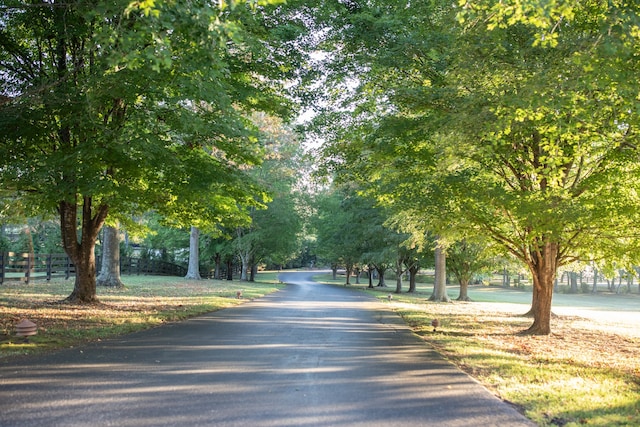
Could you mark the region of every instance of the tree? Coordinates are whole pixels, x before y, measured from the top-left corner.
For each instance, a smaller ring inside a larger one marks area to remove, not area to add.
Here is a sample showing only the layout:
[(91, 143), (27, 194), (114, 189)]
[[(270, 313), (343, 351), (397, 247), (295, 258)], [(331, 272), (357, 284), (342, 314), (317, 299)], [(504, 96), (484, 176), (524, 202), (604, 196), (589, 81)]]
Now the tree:
[(222, 233), (222, 235), (215, 237), (206, 234), (203, 238), (201, 257), (206, 260), (206, 264), (212, 264), (214, 272), (213, 278), (217, 280), (222, 280), (222, 264), (227, 258), (232, 257), (235, 251), (232, 245), (231, 237), (229, 233)]
[(468, 288), (470, 283), (475, 275), (484, 271), (494, 264), (493, 259), (488, 252), (487, 245), (479, 242), (475, 242), (469, 239), (464, 239), (455, 242), (447, 247), (447, 265), (449, 269), (457, 279), (460, 286), (460, 292), (457, 301), (470, 301), (468, 294)]
[(188, 266), (188, 270), (186, 274), (185, 278), (189, 279), (200, 280), (201, 278), (200, 274), (199, 255), (199, 237), (200, 233), (197, 227), (192, 226), (190, 230), (189, 258)]
[[(639, 200), (635, 192), (638, 167), (635, 130), (638, 119), (632, 94), (637, 92), (637, 84), (627, 78), (636, 68), (628, 33), (638, 27), (629, 19), (637, 13), (614, 2), (608, 5), (576, 4), (565, 10), (548, 7), (548, 17), (558, 17), (557, 21), (540, 23), (541, 16), (522, 18), (522, 22), (508, 23), (504, 15), (491, 18), (489, 28), (472, 25), (463, 40), (466, 66), (474, 64), (474, 73), (460, 73), (459, 80), (469, 91), (463, 99), (477, 102), (477, 108), (467, 109), (463, 133), (456, 132), (466, 162), (447, 181), (460, 196), (460, 212), (528, 267), (534, 282), (532, 309), (534, 321), (527, 333), (549, 334), (553, 286), (558, 267), (581, 259), (586, 261), (595, 257), (620, 258), (624, 252), (636, 252), (629, 237), (636, 233)], [(604, 193), (617, 202), (613, 206), (596, 202)], [(615, 250), (605, 243), (605, 236), (613, 237), (621, 243)], [(510, 5), (515, 8), (531, 3), (513, 1)], [(498, 76), (494, 66), (503, 65)], [(542, 41), (541, 30), (549, 39)]]
[(285, 113), (289, 105), (274, 78), (284, 78), (283, 58), (296, 59), (282, 51), (287, 39), (298, 34), (277, 31), (266, 16), (268, 5), (258, 8), (250, 2), (211, 3), (102, 1), (88, 2), (64, 2), (54, 1), (36, 5), (9, 2), (0, 16), (0, 91), (3, 95), (0, 112), (0, 156), (7, 162), (0, 172), (1, 184), (26, 203), (46, 212), (56, 210), (60, 219), (63, 247), (76, 266), (76, 280), (69, 301), (95, 302), (95, 240), (109, 213), (115, 218), (153, 208), (182, 225), (216, 224), (230, 217), (247, 219), (242, 206), (259, 204), (255, 196), (261, 192), (245, 178), (238, 167), (260, 161), (245, 113), (253, 108)]
[(452, 302), (447, 292), (446, 285), (447, 281), (446, 268), (446, 255), (445, 250), (438, 241), (435, 248), (435, 275), (433, 292), (429, 299), (430, 301), (441, 302)]
[[(279, 118), (262, 114), (253, 114), (252, 119), (260, 131), (260, 138), (264, 148), (264, 156), (262, 164), (252, 170), (250, 175), (268, 191), (270, 199), (266, 204), (266, 209), (250, 209), (251, 225), (237, 228), (234, 244), (242, 263), (242, 280), (253, 280), (258, 263), (266, 263), (281, 267), (294, 258), (300, 251), (303, 222), (302, 217), (302, 196), (300, 187), (304, 172), (308, 166), (297, 134)], [(250, 269), (251, 275), (248, 279), (246, 274)]]
[(316, 215), (313, 221), (318, 243), (318, 256), (323, 260), (331, 264), (335, 272), (339, 266), (344, 266), (346, 271), (345, 285), (350, 284), (350, 278), (353, 267), (360, 255), (359, 248), (354, 236), (357, 231), (358, 223), (354, 215), (354, 211), (348, 208), (351, 203), (350, 199), (354, 196), (349, 189), (335, 187), (326, 192), (317, 194), (315, 199)]
[(340, 184), (336, 183), (325, 193), (319, 194), (316, 199), (317, 214), (315, 220), (318, 243), (318, 253), (322, 258), (334, 260), (335, 263), (346, 267), (346, 285), (350, 284), (351, 273), (360, 265), (368, 265), (375, 268), (379, 276), (378, 286), (385, 286), (385, 271), (394, 265), (403, 272), (407, 251), (403, 245), (408, 236), (394, 230), (385, 224), (387, 218), (385, 210), (376, 204), (375, 200), (363, 194), (357, 182)]
[(120, 274), (120, 247), (119, 228), (117, 224), (113, 226), (106, 226), (103, 228), (102, 251), (102, 259), (100, 272), (96, 280), (96, 285), (120, 288), (124, 287)]
[[(526, 0), (465, 2), (464, 8), (451, 7), (451, 2), (412, 3), (408, 8), (406, 2), (373, 2), (353, 8), (346, 7), (331, 34), (343, 47), (337, 57), (330, 59), (338, 85), (357, 75), (358, 85), (342, 104), (350, 116), (348, 130), (331, 129), (331, 147), (325, 151), (330, 165), (348, 166), (348, 176), (367, 176), (372, 193), (398, 213), (426, 223), (428, 229), (445, 237), (452, 229), (455, 234), (486, 235), (529, 268), (534, 284), (532, 303), (533, 323), (526, 333), (549, 334), (553, 283), (558, 267), (579, 260), (624, 259), (625, 264), (631, 261), (629, 254), (638, 254), (636, 238), (640, 200), (638, 196), (637, 109), (637, 63), (635, 59), (638, 7), (621, 2), (544, 3)], [(616, 203), (600, 203), (603, 193)], [(369, 166), (384, 163), (389, 166), (383, 170)], [(352, 159), (363, 159), (355, 166), (349, 164)], [(618, 244), (614, 249), (609, 242), (612, 237)]]
[(411, 256), (408, 250), (399, 245), (398, 244), (398, 252), (396, 260), (396, 272), (395, 270), (396, 278), (396, 289), (395, 293), (400, 294), (402, 291), (402, 287), (403, 283), (402, 280), (403, 274), (407, 271), (409, 267), (407, 266), (410, 262), (409, 260)]

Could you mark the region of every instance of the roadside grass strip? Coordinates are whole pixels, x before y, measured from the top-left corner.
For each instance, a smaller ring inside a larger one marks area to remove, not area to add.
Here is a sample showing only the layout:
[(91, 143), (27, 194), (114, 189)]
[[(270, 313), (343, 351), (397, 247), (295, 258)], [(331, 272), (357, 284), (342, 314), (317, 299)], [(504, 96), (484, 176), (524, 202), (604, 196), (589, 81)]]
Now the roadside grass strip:
[[(73, 288), (73, 281), (58, 280), (47, 282), (4, 284), (0, 289), (0, 363), (14, 357), (39, 353), (76, 346), (86, 342), (95, 341), (147, 329), (169, 322), (173, 322), (236, 305), (278, 290), (284, 286), (278, 283), (277, 275), (268, 273), (258, 278), (259, 282), (248, 282), (217, 280), (190, 280), (173, 277), (143, 276), (123, 276), (125, 288), (112, 288), (98, 287), (97, 292), (99, 303), (87, 305), (70, 304), (63, 301)], [(38, 333), (27, 340), (15, 336), (14, 329), (16, 324), (25, 317), (38, 325)], [(241, 290), (241, 298), (237, 297)]]
[[(475, 295), (484, 302), (465, 302), (437, 303), (428, 301), (432, 289), (427, 286), (418, 287), (418, 292), (394, 294), (395, 286), (367, 289), (367, 284), (350, 285), (373, 295), (400, 315), (416, 334), (454, 364), (476, 379), (500, 398), (512, 404), (538, 425), (574, 427), (581, 426), (640, 426), (640, 336), (635, 329), (622, 328), (611, 319), (628, 310), (629, 298), (636, 298), (631, 303), (640, 303), (636, 295), (606, 296), (608, 308), (612, 314), (611, 318), (604, 312), (602, 319), (591, 319), (570, 315), (554, 315), (552, 321), (552, 334), (548, 336), (530, 336), (519, 334), (531, 324), (533, 319), (522, 315), (530, 308), (530, 304), (513, 304), (517, 291), (495, 288)], [(322, 282), (343, 286), (344, 278), (333, 281), (329, 275), (316, 278)], [(432, 319), (438, 319), (439, 325), (434, 333)], [(457, 291), (453, 286), (450, 295)], [(603, 297), (593, 296), (595, 301)], [(470, 289), (472, 299), (475, 293)]]

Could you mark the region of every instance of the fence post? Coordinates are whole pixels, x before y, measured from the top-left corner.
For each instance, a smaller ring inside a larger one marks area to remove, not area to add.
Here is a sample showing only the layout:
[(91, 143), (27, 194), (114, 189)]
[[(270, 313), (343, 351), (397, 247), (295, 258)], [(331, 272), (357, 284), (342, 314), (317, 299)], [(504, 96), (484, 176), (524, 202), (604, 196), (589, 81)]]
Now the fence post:
[(47, 254), (46, 259), (46, 280), (49, 281), (51, 280), (52, 276), (52, 254)]
[(4, 253), (0, 252), (0, 285), (3, 284), (5, 275), (5, 260), (9, 257)]

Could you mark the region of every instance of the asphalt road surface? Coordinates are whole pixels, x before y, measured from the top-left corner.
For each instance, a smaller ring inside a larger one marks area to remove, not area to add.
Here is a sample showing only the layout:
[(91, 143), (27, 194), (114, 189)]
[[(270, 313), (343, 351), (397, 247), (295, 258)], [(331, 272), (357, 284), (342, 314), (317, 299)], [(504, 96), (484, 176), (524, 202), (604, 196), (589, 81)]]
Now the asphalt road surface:
[(385, 304), (354, 290), (312, 283), (310, 273), (286, 273), (281, 278), (289, 284), (284, 290), (244, 304), (190, 320), (111, 340), (0, 366), (0, 426), (120, 426), (249, 426), (253, 427), (356, 426), (376, 427), (405, 426), (532, 426), (523, 416), (438, 355), (413, 334)]

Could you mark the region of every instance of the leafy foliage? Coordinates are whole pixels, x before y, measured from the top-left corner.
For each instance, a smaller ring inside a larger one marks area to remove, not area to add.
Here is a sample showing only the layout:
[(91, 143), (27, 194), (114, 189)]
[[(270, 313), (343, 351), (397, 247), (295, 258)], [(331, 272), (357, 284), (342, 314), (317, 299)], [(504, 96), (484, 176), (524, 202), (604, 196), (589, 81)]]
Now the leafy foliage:
[(298, 136), (291, 128), (282, 123), (280, 119), (262, 114), (255, 114), (252, 119), (260, 131), (260, 137), (265, 149), (265, 157), (263, 163), (251, 172), (252, 177), (267, 190), (270, 198), (264, 210), (250, 209), (251, 225), (236, 228), (234, 245), (244, 263), (250, 263), (254, 267), (262, 263), (280, 267), (296, 257), (300, 251), (303, 226), (302, 207), (303, 199), (299, 190), (305, 171), (308, 167)]
[[(295, 64), (296, 58), (286, 34), (273, 30), (267, 2), (225, 2), (217, 6), (209, 2), (134, 2), (122, 1), (55, 2), (31, 5), (16, 1), (8, 4), (0, 21), (0, 89), (4, 94), (0, 108), (0, 156), (7, 161), (0, 172), (3, 187), (20, 197), (20, 203), (44, 212), (59, 211), (64, 247), (81, 271), (73, 297), (88, 300), (94, 299), (90, 254), (107, 213), (124, 222), (134, 213), (155, 209), (175, 224), (212, 229), (221, 223), (244, 224), (250, 220), (244, 206), (261, 206), (262, 190), (241, 170), (259, 162), (261, 153), (253, 127), (246, 117), (248, 112), (259, 108), (286, 115), (291, 106), (282, 89), (281, 81), (293, 72), (278, 66), (286, 58)], [(82, 223), (78, 241), (76, 227)]]
[(460, 2), (461, 9), (448, 2), (372, 2), (342, 9), (325, 43), (337, 50), (327, 61), (332, 101), (340, 117), (316, 121), (329, 140), (324, 168), (344, 180), (359, 180), (382, 202), (417, 227), (415, 235), (430, 231), (450, 240), (466, 236), (485, 235), (528, 266), (534, 278), (534, 323), (531, 333), (549, 333), (551, 290), (557, 267), (580, 260), (614, 260), (628, 264), (636, 263), (639, 201), (637, 78), (638, 7), (622, 2), (537, 2), (525, 0)]

